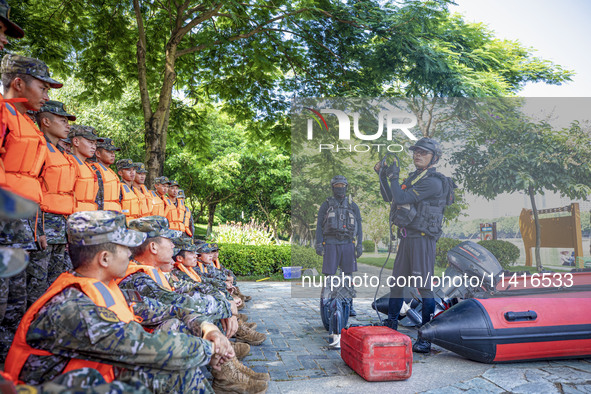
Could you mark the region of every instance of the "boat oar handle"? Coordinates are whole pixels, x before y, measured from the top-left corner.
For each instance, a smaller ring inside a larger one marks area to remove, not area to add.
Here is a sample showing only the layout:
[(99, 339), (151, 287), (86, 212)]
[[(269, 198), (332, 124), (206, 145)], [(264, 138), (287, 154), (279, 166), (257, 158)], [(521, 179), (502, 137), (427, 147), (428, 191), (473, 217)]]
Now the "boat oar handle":
[(537, 319), (537, 313), (534, 311), (529, 310), (531, 311), (515, 312), (511, 311), (507, 312), (505, 312), (504, 316), (507, 321), (518, 321), (533, 320)]

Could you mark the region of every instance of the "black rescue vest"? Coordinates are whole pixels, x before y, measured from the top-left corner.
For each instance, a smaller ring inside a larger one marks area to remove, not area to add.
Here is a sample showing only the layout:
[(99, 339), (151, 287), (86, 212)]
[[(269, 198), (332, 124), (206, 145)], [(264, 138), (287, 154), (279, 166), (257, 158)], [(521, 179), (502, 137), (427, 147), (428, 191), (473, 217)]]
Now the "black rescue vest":
[(427, 173), (417, 182), (413, 185), (413, 181), (420, 175), (420, 173), (410, 177), (404, 181), (405, 190), (409, 190), (413, 188), (415, 184), (420, 182), (428, 177), (433, 176), (439, 178), (442, 182), (442, 193), (438, 196), (423, 200), (416, 204), (393, 205), (391, 211), (391, 222), (400, 228), (405, 228), (415, 230), (431, 237), (438, 238), (441, 236), (445, 207), (454, 203), (454, 189), (457, 187), (451, 178), (437, 172), (433, 171)]
[(343, 203), (341, 204), (333, 197), (327, 198), (328, 208), (323, 223), (323, 237), (334, 237), (340, 240), (353, 240), (356, 235), (358, 223), (355, 214), (347, 197), (343, 198)]

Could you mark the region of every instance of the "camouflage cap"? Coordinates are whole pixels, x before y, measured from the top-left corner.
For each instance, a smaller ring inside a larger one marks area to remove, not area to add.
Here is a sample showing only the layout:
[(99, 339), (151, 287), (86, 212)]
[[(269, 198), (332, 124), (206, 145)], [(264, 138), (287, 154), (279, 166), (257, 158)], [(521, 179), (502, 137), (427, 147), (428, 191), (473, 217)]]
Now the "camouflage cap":
[(155, 180), (155, 184), (170, 184), (170, 180), (166, 177), (164, 176), (160, 176), (162, 177), (157, 177)]
[(129, 228), (146, 234), (148, 238), (162, 237), (172, 239), (178, 236), (178, 232), (169, 229), (169, 223), (167, 219), (161, 216), (155, 216), (149, 216), (131, 220), (129, 222)]
[(107, 137), (103, 138), (103, 142), (97, 143), (97, 149), (99, 148), (104, 149), (110, 151), (120, 151), (121, 149), (117, 147), (113, 144), (113, 140), (110, 138), (105, 138)]
[(71, 137), (66, 137), (68, 138), (62, 139), (60, 140), (67, 144), (71, 145), (72, 143), (71, 139), (69, 138)]
[(85, 138), (89, 140), (96, 140), (98, 144), (99, 142), (104, 142), (103, 138), (98, 137), (96, 129), (90, 126), (78, 125), (72, 125), (70, 129), (70, 133), (68, 134), (68, 138), (81, 137)]
[(0, 19), (4, 24), (6, 28), (5, 34), (10, 37), (15, 38), (22, 38), (25, 34), (21, 27), (17, 25), (17, 24), (10, 20), (10, 7), (5, 0), (0, 0)]
[(136, 168), (136, 172), (141, 174), (142, 173), (146, 173), (148, 172), (145, 167), (145, 165), (144, 163), (136, 162), (138, 163), (133, 163), (134, 167)]
[(214, 252), (219, 250), (218, 244), (216, 243), (210, 243), (210, 245), (212, 249), (213, 253)]
[(173, 238), (172, 240), (175, 246), (176, 251), (175, 255), (184, 250), (194, 252), (196, 252), (197, 248), (194, 244), (191, 238), (187, 237), (181, 235), (181, 236)]
[(196, 252), (199, 253), (212, 253), (214, 250), (210, 244), (206, 242), (199, 245), (197, 245)]
[(179, 184), (174, 180), (170, 180), (170, 182), (169, 182), (171, 187), (173, 186), (177, 186), (178, 188)]
[(47, 112), (53, 113), (53, 114), (65, 117), (69, 120), (74, 121), (76, 120), (76, 116), (72, 115), (68, 113), (64, 104), (58, 101), (49, 100), (42, 106), (38, 113)]
[(75, 245), (95, 245), (105, 243), (112, 243), (124, 246), (133, 247), (141, 245), (146, 238), (146, 234), (128, 229), (126, 225), (126, 218), (124, 214), (113, 211), (98, 211), (89, 211), (77, 212), (69, 216), (67, 220), (67, 232), (69, 243)]
[(134, 164), (132, 160), (130, 159), (122, 159), (118, 161), (117, 160), (116, 166), (118, 171), (124, 169), (134, 168)]
[(185, 198), (185, 194), (183, 189), (179, 189), (177, 193), (177, 198), (183, 198), (183, 199)]
[(0, 188), (0, 219), (9, 219), (28, 218), (34, 216), (39, 206), (34, 202), (7, 190)]
[(23, 271), (26, 267), (28, 263), (29, 259), (28, 253), (24, 249), (8, 247), (0, 247), (0, 278), (5, 278), (13, 276), (18, 274)]
[(63, 84), (51, 78), (47, 65), (43, 62), (37, 59), (14, 54), (8, 54), (3, 57), (0, 67), (0, 73), (3, 74), (13, 73), (30, 75), (35, 78), (48, 83), (53, 88), (61, 88)]

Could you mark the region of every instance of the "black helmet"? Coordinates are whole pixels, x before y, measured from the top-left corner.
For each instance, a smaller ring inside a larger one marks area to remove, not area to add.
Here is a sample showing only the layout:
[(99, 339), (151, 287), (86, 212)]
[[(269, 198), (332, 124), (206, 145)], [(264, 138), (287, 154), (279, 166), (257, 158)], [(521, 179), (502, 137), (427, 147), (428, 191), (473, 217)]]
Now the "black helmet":
[(331, 183), (331, 188), (335, 186), (334, 185), (338, 183), (342, 183), (346, 185), (344, 186), (348, 186), (347, 178), (341, 175), (338, 175), (333, 177), (330, 183)]
[(412, 151), (418, 148), (423, 149), (432, 153), (433, 157), (430, 164), (436, 164), (439, 160), (442, 155), (442, 150), (440, 144), (435, 140), (427, 137), (423, 137), (412, 146), (408, 150)]

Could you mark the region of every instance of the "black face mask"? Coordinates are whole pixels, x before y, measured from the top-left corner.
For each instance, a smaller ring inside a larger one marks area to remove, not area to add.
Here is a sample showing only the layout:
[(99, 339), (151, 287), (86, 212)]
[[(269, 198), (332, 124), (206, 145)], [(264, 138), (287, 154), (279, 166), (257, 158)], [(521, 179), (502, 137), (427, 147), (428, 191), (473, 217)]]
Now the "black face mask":
[(347, 187), (333, 187), (333, 196), (337, 199), (342, 199), (345, 197), (347, 189)]

